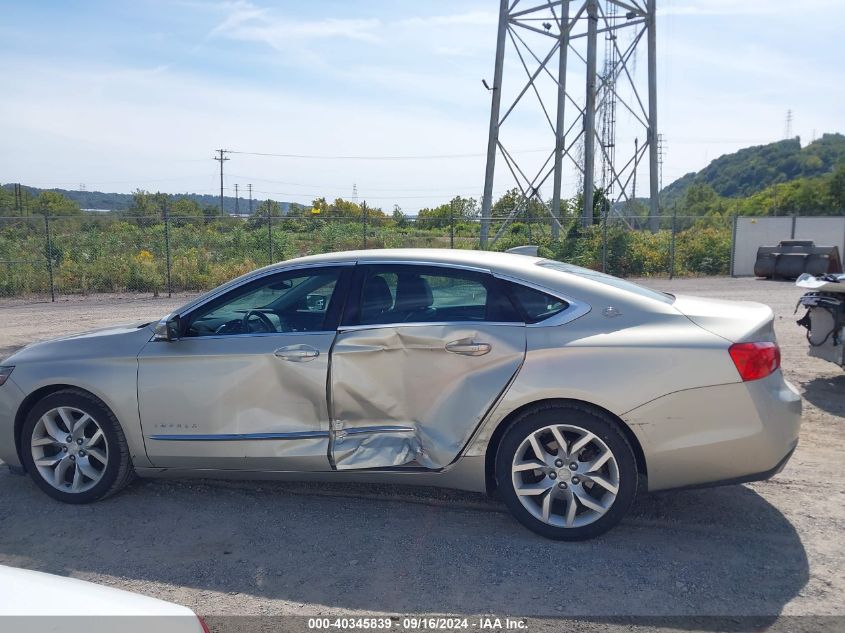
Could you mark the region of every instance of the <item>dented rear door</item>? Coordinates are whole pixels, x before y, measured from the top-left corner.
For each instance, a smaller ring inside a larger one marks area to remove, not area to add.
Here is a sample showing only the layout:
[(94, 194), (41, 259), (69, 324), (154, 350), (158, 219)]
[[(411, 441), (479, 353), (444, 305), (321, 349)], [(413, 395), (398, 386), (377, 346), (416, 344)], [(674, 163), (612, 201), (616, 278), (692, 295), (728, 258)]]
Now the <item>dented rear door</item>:
[[(525, 325), (520, 322), (439, 322), (374, 323), (341, 327), (332, 349), (330, 368), (330, 411), (331, 421), (330, 458), (337, 470), (401, 467), (442, 468), (454, 461), (479, 424), (509, 384), (522, 364), (525, 352)], [(428, 277), (435, 289), (426, 313), (420, 309), (413, 319), (437, 318), (437, 309), (443, 314), (460, 314), (464, 307), (453, 305), (462, 301), (452, 287), (448, 292), (441, 277), (436, 272)], [(403, 301), (400, 282), (399, 296), (384, 297), (382, 315), (374, 319), (389, 321), (393, 313), (399, 319)], [(477, 275), (469, 280), (459, 279), (458, 284), (479, 283), (494, 283), (491, 277)]]

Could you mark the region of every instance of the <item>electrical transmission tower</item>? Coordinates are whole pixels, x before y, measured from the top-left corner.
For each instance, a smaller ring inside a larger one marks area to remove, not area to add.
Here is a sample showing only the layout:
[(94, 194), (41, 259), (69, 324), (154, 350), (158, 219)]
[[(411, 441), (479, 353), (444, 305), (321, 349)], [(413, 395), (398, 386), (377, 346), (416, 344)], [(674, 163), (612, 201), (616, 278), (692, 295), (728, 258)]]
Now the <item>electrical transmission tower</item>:
[[(543, 3), (526, 0), (500, 0), (498, 33), (492, 93), (484, 192), (482, 202), (481, 246), (487, 246), (492, 216), (492, 196), (497, 156), (501, 157), (520, 194), (514, 209), (510, 209), (493, 242), (512, 219), (520, 217), (532, 202), (544, 206), (552, 217), (552, 237), (559, 236), (564, 171), (574, 171), (584, 198), (580, 214), (583, 227), (593, 223), (594, 192), (598, 183), (610, 209), (632, 200), (639, 164), (648, 155), (649, 195), (649, 228), (658, 230), (658, 177), (655, 0), (547, 0)], [(532, 121), (545, 118), (548, 127), (545, 139), (550, 150), (537, 160), (517, 158), (513, 144), (525, 144), (527, 138), (538, 138), (528, 129)], [(636, 53), (644, 44), (647, 50), (647, 68), (643, 74), (636, 68)], [(553, 194), (550, 202), (542, 200), (540, 189), (551, 179)], [(521, 68), (520, 77), (505, 78), (506, 70), (513, 73), (513, 68)], [(625, 118), (624, 135), (617, 124), (620, 115)], [(599, 51), (598, 40), (600, 33), (604, 39), (603, 51)], [(513, 65), (504, 61), (513, 52)], [(531, 103), (540, 106), (530, 112)]]
[(785, 131), (785, 139), (789, 139), (793, 138), (792, 136), (793, 120), (793, 113), (791, 109), (788, 109), (786, 114)]

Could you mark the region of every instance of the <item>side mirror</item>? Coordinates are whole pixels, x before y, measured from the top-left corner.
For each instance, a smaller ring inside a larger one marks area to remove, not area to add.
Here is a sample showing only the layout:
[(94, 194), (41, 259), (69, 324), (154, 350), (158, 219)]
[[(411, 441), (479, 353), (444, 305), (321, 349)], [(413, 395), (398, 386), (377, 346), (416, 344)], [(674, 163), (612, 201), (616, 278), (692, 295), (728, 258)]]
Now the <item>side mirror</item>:
[(178, 315), (168, 315), (160, 320), (156, 325), (154, 329), (154, 341), (165, 341), (172, 342), (180, 339), (181, 329), (181, 322)]

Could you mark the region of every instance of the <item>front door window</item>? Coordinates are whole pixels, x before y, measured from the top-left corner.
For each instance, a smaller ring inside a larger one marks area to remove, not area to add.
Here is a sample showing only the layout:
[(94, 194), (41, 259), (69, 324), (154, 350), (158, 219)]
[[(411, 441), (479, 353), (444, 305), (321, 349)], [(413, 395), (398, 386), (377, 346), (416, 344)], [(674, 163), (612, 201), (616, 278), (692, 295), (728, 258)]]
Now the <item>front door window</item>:
[(316, 332), (334, 329), (336, 324), (330, 323), (336, 310), (331, 301), (341, 273), (340, 268), (319, 268), (306, 271), (295, 271), (269, 276), (233, 291), (221, 298), (197, 309), (191, 316), (184, 337), (194, 337), (264, 333), (283, 333)]

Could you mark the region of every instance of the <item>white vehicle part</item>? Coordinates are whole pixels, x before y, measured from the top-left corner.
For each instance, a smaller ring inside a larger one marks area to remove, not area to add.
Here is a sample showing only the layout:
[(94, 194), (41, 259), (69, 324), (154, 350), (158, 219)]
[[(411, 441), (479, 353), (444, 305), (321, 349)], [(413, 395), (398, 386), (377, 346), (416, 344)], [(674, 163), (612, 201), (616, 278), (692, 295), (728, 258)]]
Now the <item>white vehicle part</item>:
[(203, 633), (203, 626), (193, 611), (186, 607), (146, 596), (71, 578), (5, 566), (0, 567), (0, 630), (22, 633), (42, 633), (48, 631), (60, 631), (64, 633), (111, 633), (116, 630), (125, 633)]

